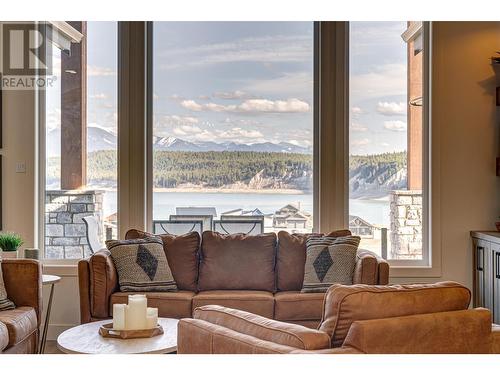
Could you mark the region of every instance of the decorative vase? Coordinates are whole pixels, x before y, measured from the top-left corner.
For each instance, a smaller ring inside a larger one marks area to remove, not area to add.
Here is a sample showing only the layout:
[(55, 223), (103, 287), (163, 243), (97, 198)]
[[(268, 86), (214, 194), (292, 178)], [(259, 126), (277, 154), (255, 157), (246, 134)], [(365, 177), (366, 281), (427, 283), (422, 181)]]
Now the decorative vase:
[(495, 221), (495, 225), (498, 232), (499, 231), (500, 233), (500, 221), (496, 222)]
[(18, 258), (18, 250), (9, 251), (5, 251), (3, 250), (0, 255), (2, 259), (14, 259)]

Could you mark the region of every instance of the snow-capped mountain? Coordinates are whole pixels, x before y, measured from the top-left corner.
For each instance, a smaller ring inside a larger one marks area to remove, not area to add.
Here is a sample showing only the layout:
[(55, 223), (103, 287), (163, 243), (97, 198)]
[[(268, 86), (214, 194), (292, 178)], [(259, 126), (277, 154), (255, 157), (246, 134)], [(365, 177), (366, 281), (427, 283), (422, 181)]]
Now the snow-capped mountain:
[[(227, 142), (219, 143), (207, 141), (208, 142), (192, 142), (173, 137), (164, 137), (154, 136), (153, 141), (154, 150), (163, 151), (242, 151), (265, 152), (293, 153), (312, 154), (311, 148), (298, 146), (287, 142), (273, 143), (269, 142), (249, 144), (243, 144), (232, 142)], [(87, 152), (92, 152), (102, 150), (116, 150), (117, 146), (117, 135), (103, 128), (92, 126), (87, 127)], [(47, 146), (48, 154), (52, 156), (60, 156), (61, 133), (59, 129), (51, 130), (47, 135)]]

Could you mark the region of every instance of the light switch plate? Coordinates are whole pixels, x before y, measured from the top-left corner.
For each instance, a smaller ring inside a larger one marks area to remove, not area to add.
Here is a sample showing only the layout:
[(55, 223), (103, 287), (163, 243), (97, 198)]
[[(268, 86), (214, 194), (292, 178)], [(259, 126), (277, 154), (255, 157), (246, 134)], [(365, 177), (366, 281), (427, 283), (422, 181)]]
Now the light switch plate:
[(16, 165), (15, 172), (18, 173), (26, 173), (26, 166), (25, 162), (17, 162)]

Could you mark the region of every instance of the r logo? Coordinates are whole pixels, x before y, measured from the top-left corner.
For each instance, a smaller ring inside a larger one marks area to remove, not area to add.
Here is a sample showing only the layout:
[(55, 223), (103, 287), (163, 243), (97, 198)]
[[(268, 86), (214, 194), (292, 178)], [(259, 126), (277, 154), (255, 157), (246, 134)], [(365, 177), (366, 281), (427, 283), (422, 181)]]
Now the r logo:
[(47, 28), (42, 23), (41, 25), (17, 23), (8, 23), (2, 25), (2, 46), (2, 54), (3, 76), (46, 76), (52, 74), (51, 69), (52, 65), (50, 59), (52, 54), (47, 52), (47, 37), (44, 33)]

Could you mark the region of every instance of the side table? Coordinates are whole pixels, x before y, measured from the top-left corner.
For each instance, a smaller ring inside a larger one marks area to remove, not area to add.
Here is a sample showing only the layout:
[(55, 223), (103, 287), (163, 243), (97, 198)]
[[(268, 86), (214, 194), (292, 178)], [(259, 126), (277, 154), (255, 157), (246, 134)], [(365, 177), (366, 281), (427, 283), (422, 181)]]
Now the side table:
[(39, 350), (39, 354), (43, 354), (45, 349), (48, 327), (49, 323), (52, 304), (54, 289), (55, 284), (61, 280), (61, 277), (54, 275), (48, 275), (44, 274), (42, 277), (42, 285), (50, 285), (50, 292), (47, 307), (42, 337), (40, 343)]

